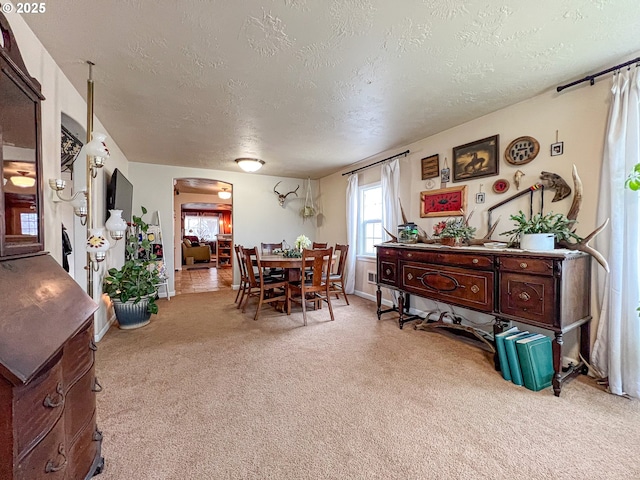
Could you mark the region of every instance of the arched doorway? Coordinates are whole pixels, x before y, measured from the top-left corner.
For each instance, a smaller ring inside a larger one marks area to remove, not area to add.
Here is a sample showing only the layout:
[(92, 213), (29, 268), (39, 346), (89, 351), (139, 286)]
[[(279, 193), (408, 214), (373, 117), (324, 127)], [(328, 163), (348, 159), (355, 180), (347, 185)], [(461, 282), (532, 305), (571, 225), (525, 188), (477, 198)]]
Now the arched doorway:
[(175, 294), (194, 293), (231, 289), (233, 278), (233, 267), (234, 261), (232, 229), (233, 197), (233, 185), (224, 181), (202, 178), (174, 178), (174, 243), (176, 247), (175, 256)]

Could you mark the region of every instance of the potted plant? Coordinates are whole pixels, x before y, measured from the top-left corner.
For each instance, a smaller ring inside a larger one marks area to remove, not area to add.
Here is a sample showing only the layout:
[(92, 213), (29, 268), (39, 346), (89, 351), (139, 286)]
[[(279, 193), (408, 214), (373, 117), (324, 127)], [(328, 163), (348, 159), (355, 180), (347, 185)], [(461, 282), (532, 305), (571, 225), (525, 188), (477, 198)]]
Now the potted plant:
[(439, 237), (442, 245), (457, 246), (475, 237), (476, 228), (469, 226), (464, 217), (437, 222), (437, 223), (434, 227), (434, 236)]
[(508, 242), (513, 245), (519, 241), (520, 248), (532, 250), (551, 250), (555, 248), (555, 244), (560, 241), (573, 239), (579, 242), (583, 239), (574, 233), (575, 220), (570, 220), (563, 214), (550, 212), (546, 214), (540, 213), (533, 215), (529, 220), (521, 210), (515, 215), (511, 215), (509, 218), (515, 222), (515, 228), (502, 233), (502, 235), (512, 235)]
[[(117, 319), (122, 329), (129, 329), (142, 327), (150, 322), (151, 314), (158, 313), (158, 307), (155, 301), (157, 294), (157, 286), (161, 281), (162, 272), (154, 254), (152, 253), (150, 240), (146, 237), (149, 226), (142, 218), (134, 215), (126, 240), (125, 263), (121, 268), (110, 268), (103, 284), (103, 292), (107, 294), (112, 301)], [(143, 217), (147, 212), (146, 207), (141, 207)]]

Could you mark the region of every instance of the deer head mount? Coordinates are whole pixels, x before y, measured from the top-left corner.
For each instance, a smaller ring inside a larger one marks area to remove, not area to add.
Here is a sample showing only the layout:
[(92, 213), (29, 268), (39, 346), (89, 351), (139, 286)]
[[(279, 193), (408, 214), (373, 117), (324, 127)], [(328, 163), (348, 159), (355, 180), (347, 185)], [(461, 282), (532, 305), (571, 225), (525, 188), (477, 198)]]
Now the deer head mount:
[(276, 188), (281, 182), (278, 182), (274, 187), (274, 192), (278, 197), (279, 206), (284, 207), (284, 203), (287, 196), (293, 193), (297, 196), (297, 191), (299, 188), (299, 184), (297, 187), (294, 191), (291, 191), (285, 194), (282, 194), (277, 191)]

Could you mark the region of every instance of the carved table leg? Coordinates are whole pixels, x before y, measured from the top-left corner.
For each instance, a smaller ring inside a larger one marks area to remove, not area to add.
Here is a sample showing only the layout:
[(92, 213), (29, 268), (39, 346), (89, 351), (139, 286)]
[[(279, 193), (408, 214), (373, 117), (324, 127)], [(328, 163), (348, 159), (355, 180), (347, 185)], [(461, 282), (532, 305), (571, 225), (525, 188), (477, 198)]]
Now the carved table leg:
[(552, 383), (555, 396), (560, 396), (561, 388), (562, 366), (562, 356), (563, 334), (560, 332), (555, 332), (555, 339), (552, 343), (553, 355), (553, 359), (554, 375)]
[(377, 285), (376, 297), (377, 301), (377, 317), (379, 321), (381, 318), (381, 305), (382, 295), (380, 285)]
[(398, 318), (399, 324), (399, 328), (402, 329), (403, 327), (404, 319), (403, 321), (404, 311), (404, 292), (400, 291), (398, 293), (398, 304), (399, 320)]

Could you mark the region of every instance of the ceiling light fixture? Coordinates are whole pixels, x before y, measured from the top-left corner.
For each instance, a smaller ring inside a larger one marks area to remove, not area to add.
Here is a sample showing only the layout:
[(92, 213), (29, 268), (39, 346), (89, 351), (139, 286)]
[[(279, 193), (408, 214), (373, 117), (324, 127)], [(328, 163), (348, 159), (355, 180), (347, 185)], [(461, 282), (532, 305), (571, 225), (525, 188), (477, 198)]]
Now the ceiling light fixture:
[(222, 191), (218, 192), (218, 195), (220, 199), (230, 199), (232, 195), (231, 192), (227, 191), (229, 189), (225, 188), (222, 188)]
[(255, 172), (261, 168), (265, 163), (264, 161), (258, 159), (252, 158), (239, 158), (235, 160), (235, 161), (241, 169), (247, 172)]
[(28, 176), (29, 172), (25, 171), (17, 171), (19, 175), (10, 177), (10, 181), (17, 187), (26, 188), (32, 187), (36, 184), (36, 179)]

